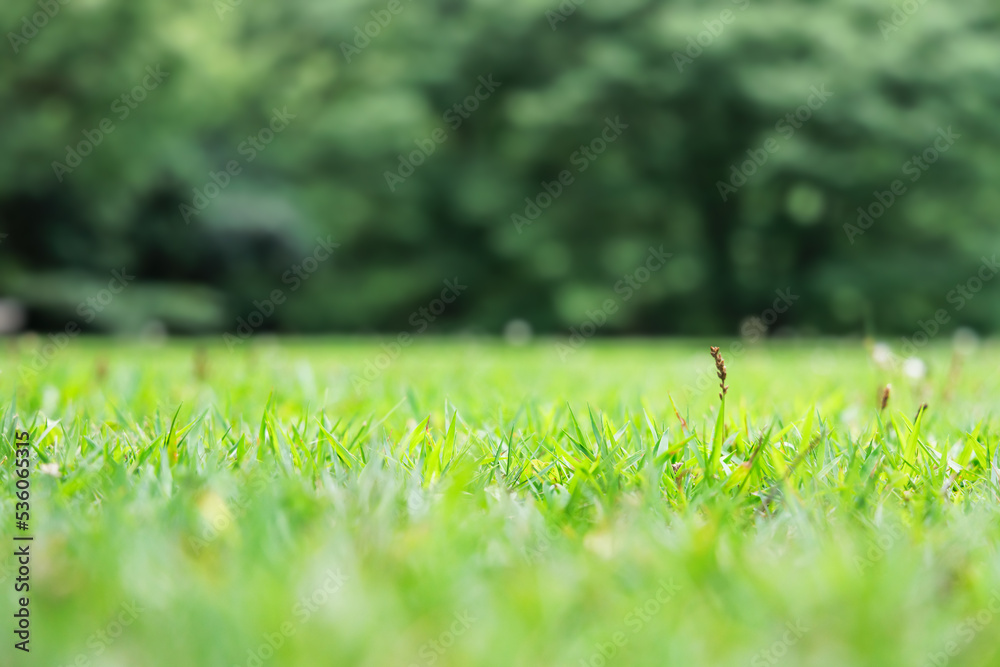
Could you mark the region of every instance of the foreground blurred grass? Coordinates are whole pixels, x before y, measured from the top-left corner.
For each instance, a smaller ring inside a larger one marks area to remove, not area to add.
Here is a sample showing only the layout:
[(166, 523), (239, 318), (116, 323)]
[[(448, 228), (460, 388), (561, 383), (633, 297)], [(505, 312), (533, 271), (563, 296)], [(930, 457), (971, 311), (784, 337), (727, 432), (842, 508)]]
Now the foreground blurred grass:
[[(39, 464), (33, 472), (32, 653), (26, 661), (4, 641), (0, 664), (80, 665), (559, 665), (650, 664), (787, 665), (996, 664), (1000, 637), (991, 624), (1000, 608), (995, 397), (1000, 350), (990, 347), (961, 355), (943, 346), (927, 352), (924, 379), (875, 365), (861, 343), (740, 348), (724, 344), (730, 384), (724, 427), (717, 430), (718, 388), (706, 343), (591, 343), (563, 361), (551, 342), (518, 350), (476, 340), (420, 342), (375, 374), (382, 348), (362, 341), (261, 341), (230, 352), (222, 345), (136, 345), (86, 340), (58, 353), (38, 373), (28, 372), (39, 343), (23, 340), (7, 349), (2, 364), (0, 539), (9, 546), (13, 520), (11, 446), (15, 424), (30, 429)], [(13, 600), (10, 556), (3, 562), (4, 619)], [(888, 381), (895, 387), (887, 411), (877, 411), (878, 391)], [(912, 418), (924, 402), (931, 406), (915, 426)]]

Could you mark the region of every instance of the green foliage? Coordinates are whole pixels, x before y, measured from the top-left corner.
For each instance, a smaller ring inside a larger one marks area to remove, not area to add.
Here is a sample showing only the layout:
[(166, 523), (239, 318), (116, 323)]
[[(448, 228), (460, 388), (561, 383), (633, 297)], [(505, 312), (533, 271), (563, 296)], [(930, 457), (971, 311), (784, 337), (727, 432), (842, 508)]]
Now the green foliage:
[[(578, 323), (642, 263), (649, 247), (662, 247), (674, 257), (622, 306), (603, 332), (659, 333), (736, 332), (740, 320), (770, 306), (775, 289), (790, 288), (803, 298), (778, 324), (808, 331), (892, 330), (906, 333), (947, 303), (947, 293), (973, 276), (995, 236), (1000, 167), (997, 123), (1000, 10), (995, 2), (927, 3), (889, 24), (900, 3), (839, 0), (780, 2), (589, 0), (574, 11), (557, 14), (558, 3), (538, 0), (403, 2), (399, 14), (388, 14), (385, 0), (330, 2), (295, 0), (279, 4), (67, 2), (1, 71), (0, 223), (10, 236), (1, 246), (0, 289), (28, 302), (35, 326), (59, 327), (74, 310), (42, 298), (32, 286), (43, 278), (69, 287), (125, 264), (141, 273), (130, 310), (180, 330), (231, 329), (310, 250), (314, 237), (330, 235), (342, 245), (338, 257), (297, 292), (266, 326), (281, 330), (398, 329), (454, 275), (470, 285), (469, 296), (450, 309), (438, 326), (494, 331), (518, 316), (542, 330), (561, 330)], [(51, 168), (106, 117), (116, 128), (60, 183)], [(995, 330), (1000, 306), (994, 289), (970, 302), (950, 321)], [(520, 234), (512, 220), (567, 169), (574, 181)], [(111, 107), (158, 64), (170, 75), (123, 119)], [(241, 172), (187, 224), (180, 211), (235, 159)], [(284, 107), (296, 117), (250, 162), (239, 148)], [(628, 126), (595, 162), (572, 157), (618, 116)], [(868, 208), (898, 180), (907, 189), (868, 230), (858, 228), (858, 207)], [(437, 148), (411, 176), (390, 188), (385, 175), (427, 140)], [(929, 170), (914, 169), (912, 159), (934, 144), (940, 127), (961, 135)], [(748, 151), (768, 160), (724, 202), (719, 188), (748, 157)], [(142, 290), (168, 288), (200, 315), (189, 322)], [(36, 5), (7, 2), (0, 10), (0, 25), (15, 33)], [(491, 75), (501, 85), (464, 118), (453, 111)], [(832, 93), (797, 130), (784, 119), (809, 100), (816, 88)], [(129, 320), (110, 314), (93, 328), (135, 328)], [(439, 128), (448, 138), (438, 145), (430, 139)]]

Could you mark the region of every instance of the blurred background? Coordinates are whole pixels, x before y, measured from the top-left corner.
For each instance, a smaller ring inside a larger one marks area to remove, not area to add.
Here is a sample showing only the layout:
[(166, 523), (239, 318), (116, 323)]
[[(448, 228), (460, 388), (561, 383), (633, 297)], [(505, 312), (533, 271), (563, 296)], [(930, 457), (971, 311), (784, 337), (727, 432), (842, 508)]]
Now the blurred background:
[(1000, 285), (991, 284), (1000, 205), (1000, 5), (993, 1), (749, 0), (370, 0), (203, 1), (21, 0), (0, 5), (5, 38), (0, 93), (0, 329), (132, 333), (152, 328), (178, 334), (253, 331), (366, 333), (377, 332), (564, 333), (589, 321), (604, 335), (737, 334), (758, 316), (761, 334), (911, 334), (939, 312), (942, 331), (964, 326), (986, 334), (1000, 326)]

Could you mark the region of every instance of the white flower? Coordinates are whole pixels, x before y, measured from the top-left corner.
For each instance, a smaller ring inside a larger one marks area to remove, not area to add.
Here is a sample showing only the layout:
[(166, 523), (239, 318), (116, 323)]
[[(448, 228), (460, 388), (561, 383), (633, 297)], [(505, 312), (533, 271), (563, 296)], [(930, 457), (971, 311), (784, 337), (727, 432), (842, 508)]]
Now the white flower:
[(61, 474), (57, 463), (42, 463), (39, 467), (40, 471), (45, 474), (55, 477), (60, 477)]
[(902, 367), (903, 373), (912, 379), (917, 380), (921, 379), (926, 375), (927, 369), (926, 364), (918, 358), (912, 357), (905, 360)]
[(964, 354), (969, 354), (975, 351), (979, 343), (979, 338), (976, 332), (972, 329), (965, 327), (960, 327), (955, 332), (953, 336), (953, 344), (957, 352)]
[(516, 319), (508, 322), (504, 327), (503, 334), (505, 341), (510, 345), (519, 347), (527, 345), (531, 340), (533, 336), (533, 331), (531, 325), (526, 320)]
[(873, 348), (872, 353), (872, 357), (875, 363), (880, 366), (885, 366), (889, 364), (892, 358), (892, 352), (890, 346), (884, 343), (876, 343)]

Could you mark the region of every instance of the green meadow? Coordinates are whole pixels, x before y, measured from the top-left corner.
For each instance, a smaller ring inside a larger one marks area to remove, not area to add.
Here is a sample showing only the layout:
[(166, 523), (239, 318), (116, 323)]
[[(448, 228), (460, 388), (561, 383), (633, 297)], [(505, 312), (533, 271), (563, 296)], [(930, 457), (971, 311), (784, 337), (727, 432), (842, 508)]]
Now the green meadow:
[[(906, 364), (866, 340), (741, 346), (733, 341), (592, 341), (570, 354), (548, 339), (521, 348), (482, 338), (421, 340), (391, 356), (379, 344), (363, 340), (290, 340), (260, 336), (230, 350), (219, 340), (154, 344), (84, 339), (40, 357), (43, 339), (11, 339), (0, 355), (0, 523), (3, 618), (0, 664), (63, 666), (433, 666), (788, 665), (995, 665), (1000, 659), (1000, 536), (997, 396), (1000, 347), (939, 345), (920, 351), (923, 364)], [(14, 545), (30, 544), (30, 654), (14, 649), (19, 570)], [(18, 438), (28, 434), (29, 529), (17, 529)], [(708, 345), (720, 346), (727, 373), (724, 402)]]

